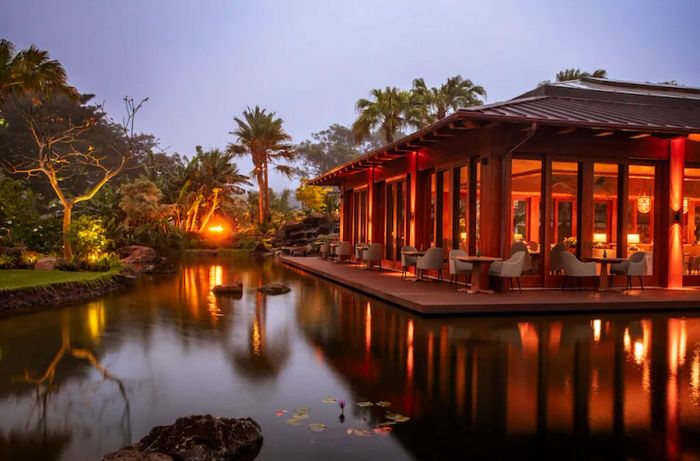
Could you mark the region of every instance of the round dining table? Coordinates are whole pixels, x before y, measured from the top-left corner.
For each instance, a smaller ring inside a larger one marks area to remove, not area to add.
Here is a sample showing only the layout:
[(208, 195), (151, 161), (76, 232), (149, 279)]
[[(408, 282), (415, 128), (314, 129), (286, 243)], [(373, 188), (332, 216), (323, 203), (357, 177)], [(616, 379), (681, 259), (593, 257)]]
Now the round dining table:
[(599, 285), (598, 287), (599, 291), (605, 291), (610, 289), (608, 281), (609, 279), (609, 265), (619, 263), (625, 261), (625, 258), (609, 257), (586, 257), (581, 260), (587, 262), (594, 262), (600, 264), (601, 268), (599, 278)]
[(459, 292), (465, 292), (469, 294), (476, 294), (480, 293), (487, 294), (494, 294), (494, 291), (485, 288), (481, 288), (481, 277), (482, 267), (488, 266), (492, 263), (503, 259), (499, 258), (485, 256), (458, 256), (454, 258), (461, 262), (469, 263), (473, 264), (471, 280), (471, 288), (466, 288), (458, 289)]

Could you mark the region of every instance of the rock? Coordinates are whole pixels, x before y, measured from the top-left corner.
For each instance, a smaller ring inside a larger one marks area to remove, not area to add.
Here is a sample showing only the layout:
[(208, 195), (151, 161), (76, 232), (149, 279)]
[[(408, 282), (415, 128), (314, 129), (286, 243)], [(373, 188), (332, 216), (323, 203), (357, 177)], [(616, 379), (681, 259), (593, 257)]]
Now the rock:
[(269, 283), (259, 288), (258, 291), (269, 295), (277, 295), (287, 293), (292, 290), (290, 288), (280, 283)]
[(251, 251), (252, 254), (263, 254), (268, 252), (268, 251), (263, 243), (259, 242), (258, 242), (254, 248)]
[(37, 260), (34, 266), (34, 270), (51, 271), (55, 270), (60, 261), (60, 258), (52, 257), (42, 257)]
[(224, 285), (217, 285), (212, 288), (212, 292), (215, 294), (241, 294), (243, 289), (242, 284), (239, 280), (230, 284)]
[(210, 415), (196, 415), (177, 419), (173, 425), (155, 427), (133, 447), (126, 447), (119, 451), (105, 456), (102, 461), (169, 461), (173, 459), (180, 461), (251, 461), (256, 457), (262, 447), (263, 439), (260, 426), (253, 420), (249, 418), (235, 419), (214, 417)]
[(158, 263), (160, 259), (156, 251), (152, 248), (144, 246), (134, 245), (120, 250), (120, 254), (128, 254), (128, 256), (122, 258), (122, 262), (128, 264), (153, 264)]
[(145, 453), (133, 447), (125, 447), (116, 452), (108, 455), (103, 458), (103, 461), (174, 461), (171, 456), (161, 453)]
[(170, 263), (166, 258), (162, 257), (158, 257), (156, 261), (152, 264), (146, 264), (142, 272), (146, 274), (159, 275), (172, 275), (176, 274), (177, 270), (174, 264)]

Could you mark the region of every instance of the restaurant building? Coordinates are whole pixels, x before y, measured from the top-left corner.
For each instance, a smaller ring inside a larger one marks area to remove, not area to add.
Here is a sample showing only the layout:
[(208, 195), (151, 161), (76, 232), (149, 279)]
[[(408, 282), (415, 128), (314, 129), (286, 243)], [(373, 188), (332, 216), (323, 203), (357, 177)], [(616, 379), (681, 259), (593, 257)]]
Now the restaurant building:
[(509, 258), (514, 241), (526, 241), (530, 250), (530, 265), (522, 280), (526, 286), (560, 286), (562, 276), (550, 270), (550, 250), (557, 243), (564, 242), (579, 259), (603, 254), (624, 258), (636, 251), (646, 252), (645, 285), (671, 287), (700, 285), (700, 276), (694, 265), (700, 260), (700, 89), (590, 78), (547, 84), (508, 101), (462, 109), (431, 125), (316, 177), (309, 184), (337, 186), (341, 192), (341, 241), (383, 243), (386, 266), (400, 265), (401, 246), (456, 248), (465, 248), (472, 254)]

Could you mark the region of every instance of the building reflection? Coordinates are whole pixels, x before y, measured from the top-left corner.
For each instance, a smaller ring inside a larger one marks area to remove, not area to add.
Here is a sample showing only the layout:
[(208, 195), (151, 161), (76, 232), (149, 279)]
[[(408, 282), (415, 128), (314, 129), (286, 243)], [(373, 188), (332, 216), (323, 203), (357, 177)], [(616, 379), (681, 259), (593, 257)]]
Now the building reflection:
[[(313, 345), (322, 349), (325, 360), (341, 374), (359, 397), (395, 402), (397, 410), (413, 416), (415, 427), (394, 433), (419, 459), (437, 452), (494, 458), (515, 456), (526, 447), (543, 456), (552, 456), (551, 449), (576, 449), (585, 458), (607, 457), (622, 450), (624, 457), (678, 459), (700, 448), (697, 436), (700, 419), (700, 318), (639, 318), (628, 316), (546, 318), (522, 320), (507, 318), (481, 319), (426, 319), (358, 297), (340, 289), (335, 291), (336, 302), (324, 302), (325, 310), (316, 310), (314, 301), (297, 304), (299, 324)], [(440, 439), (454, 445), (437, 447), (413, 436), (422, 431), (442, 434)]]

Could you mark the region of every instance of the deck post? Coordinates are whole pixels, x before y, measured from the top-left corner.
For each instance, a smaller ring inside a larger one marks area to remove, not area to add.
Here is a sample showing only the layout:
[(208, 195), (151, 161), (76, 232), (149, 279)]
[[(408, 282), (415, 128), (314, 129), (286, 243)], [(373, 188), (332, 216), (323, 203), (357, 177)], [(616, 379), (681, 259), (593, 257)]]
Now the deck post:
[(668, 268), (665, 286), (672, 288), (679, 288), (683, 286), (683, 269), (684, 259), (682, 239), (684, 170), (687, 142), (687, 138), (681, 137), (669, 140), (668, 185), (668, 229), (669, 234), (668, 245)]

